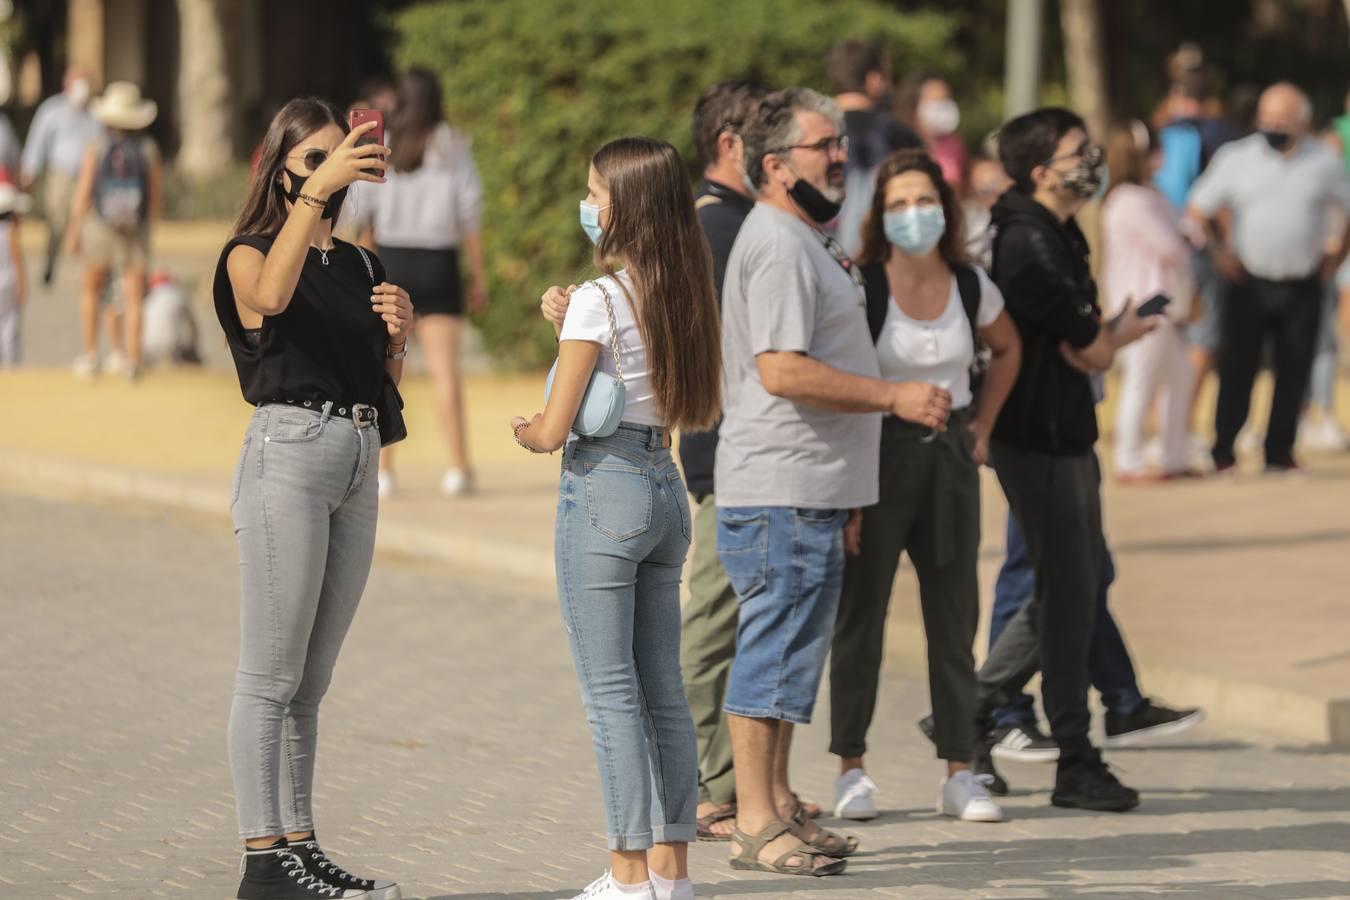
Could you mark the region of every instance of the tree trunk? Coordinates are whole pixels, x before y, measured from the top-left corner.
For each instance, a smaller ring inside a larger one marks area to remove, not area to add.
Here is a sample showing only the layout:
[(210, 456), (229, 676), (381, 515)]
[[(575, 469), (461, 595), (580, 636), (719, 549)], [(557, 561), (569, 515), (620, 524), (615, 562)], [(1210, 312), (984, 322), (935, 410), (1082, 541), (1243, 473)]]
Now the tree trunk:
[(227, 48), (229, 44), (227, 29), (232, 18), (228, 13), (228, 0), (177, 0), (180, 28), (179, 113), (180, 145), (176, 166), (191, 180), (200, 181), (217, 173), (233, 160), (233, 139), (237, 114), (236, 97), (231, 81)]
[(1103, 53), (1101, 13), (1098, 0), (1061, 0), (1061, 18), (1071, 105), (1085, 119), (1095, 140), (1104, 141), (1110, 120), (1110, 106), (1106, 80), (1106, 60)]

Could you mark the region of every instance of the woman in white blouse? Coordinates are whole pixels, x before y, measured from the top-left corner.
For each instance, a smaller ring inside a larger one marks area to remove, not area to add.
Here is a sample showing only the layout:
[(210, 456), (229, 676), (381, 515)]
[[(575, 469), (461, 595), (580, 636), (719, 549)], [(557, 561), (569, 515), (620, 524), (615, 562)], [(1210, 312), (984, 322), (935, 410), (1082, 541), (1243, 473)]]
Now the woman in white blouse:
[[(951, 391), (953, 411), (946, 432), (933, 432), (889, 416), (883, 423), (879, 504), (864, 510), (859, 554), (848, 560), (833, 644), (831, 676), (832, 753), (841, 757), (841, 775), (836, 787), (836, 815), (858, 819), (875, 817), (875, 785), (862, 768), (866, 734), (874, 711), (888, 605), (901, 552), (907, 551), (918, 575), (926, 636), (938, 758), (947, 762), (937, 810), (966, 821), (1001, 821), (1004, 814), (969, 768), (976, 749), (975, 720), (976, 685), (973, 647), (979, 615), (977, 564), (981, 520), (979, 466), (988, 460), (990, 433), (1018, 373), (1021, 344), (998, 289), (982, 271), (968, 263), (959, 204), (936, 163), (921, 150), (901, 150), (881, 165), (860, 259), (868, 285), (868, 312), (883, 377), (897, 382), (926, 381)], [(992, 356), (977, 393), (971, 381), (979, 360), (976, 335)]]
[(1190, 442), (1188, 429), (1189, 405), (1194, 379), (1183, 331), (1190, 314), (1193, 285), (1190, 266), (1193, 251), (1181, 229), (1181, 219), (1166, 197), (1152, 185), (1152, 175), (1161, 160), (1146, 125), (1139, 121), (1113, 130), (1105, 149), (1111, 186), (1101, 209), (1103, 260), (1101, 275), (1104, 316), (1113, 317), (1130, 305), (1142, 305), (1159, 293), (1171, 299), (1159, 326), (1122, 351), (1119, 357), (1122, 373), (1115, 422), (1115, 477), (1124, 483), (1155, 479), (1146, 469), (1144, 432), (1149, 408), (1159, 400), (1156, 418), (1162, 451), (1160, 478), (1167, 479), (1197, 475), (1189, 466)]
[[(417, 318), (415, 335), (434, 389), (436, 411), (447, 442), (447, 467), (441, 481), (441, 491), (448, 496), (468, 495), (475, 487), (468, 453), (460, 364), (460, 341), (465, 313), (484, 310), (488, 299), (480, 232), (483, 191), (467, 136), (444, 122), (442, 93), (433, 72), (413, 67), (401, 77), (397, 93), (397, 107), (389, 122), (391, 154), (386, 184), (361, 192), (359, 214), (368, 220), (378, 254), (392, 276), (416, 298)], [(381, 456), (379, 483), (381, 497), (392, 493), (395, 485), (392, 452), (386, 447)], [(467, 291), (461, 286), (463, 269), (467, 275)]]

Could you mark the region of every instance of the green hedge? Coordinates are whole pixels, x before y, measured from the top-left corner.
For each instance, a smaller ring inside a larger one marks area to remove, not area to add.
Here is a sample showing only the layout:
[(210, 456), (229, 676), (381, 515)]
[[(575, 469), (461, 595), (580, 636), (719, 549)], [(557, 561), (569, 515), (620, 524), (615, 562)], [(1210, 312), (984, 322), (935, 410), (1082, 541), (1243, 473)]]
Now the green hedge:
[(898, 72), (928, 67), (948, 71), (957, 61), (944, 51), (954, 24), (940, 13), (903, 14), (871, 0), (688, 0), (613, 2), (594, 0), (447, 0), (412, 7), (394, 16), (397, 65), (423, 65), (441, 74), (450, 122), (470, 132), (488, 196), (484, 235), (494, 303), (478, 320), (490, 352), (506, 367), (535, 367), (554, 356), (552, 332), (538, 316), (538, 297), (549, 284), (574, 282), (590, 270), (590, 246), (577, 222), (577, 203), (584, 195), (588, 156), (610, 138), (640, 133), (672, 141), (694, 165), (689, 118), (703, 89), (723, 79), (753, 77), (775, 86), (808, 85), (826, 90), (825, 61), (834, 42), (851, 37), (878, 39), (889, 47)]

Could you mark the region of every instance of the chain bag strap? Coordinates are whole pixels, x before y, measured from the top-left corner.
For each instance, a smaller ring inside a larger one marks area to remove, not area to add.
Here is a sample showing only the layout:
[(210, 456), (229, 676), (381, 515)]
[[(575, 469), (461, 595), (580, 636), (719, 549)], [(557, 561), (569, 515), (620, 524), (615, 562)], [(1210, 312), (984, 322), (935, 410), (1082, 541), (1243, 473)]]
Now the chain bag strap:
[[(572, 426), (572, 431), (584, 437), (597, 438), (606, 437), (617, 431), (625, 408), (626, 388), (623, 377), (616, 316), (611, 296), (603, 280), (591, 282), (600, 290), (605, 304), (610, 333), (610, 348), (614, 358), (615, 373), (612, 377), (598, 368), (593, 370)], [(545, 392), (546, 404), (558, 369), (556, 361), (547, 378)]]
[[(386, 371), (380, 399), (376, 404), (376, 424), (381, 437), (381, 445), (386, 446), (404, 440), (407, 436), (407, 427), (402, 413), (404, 403), (400, 393), (391, 376)], [(373, 288), (375, 284), (375, 275), (370, 257), (366, 250), (359, 245), (354, 245), (364, 262)]]

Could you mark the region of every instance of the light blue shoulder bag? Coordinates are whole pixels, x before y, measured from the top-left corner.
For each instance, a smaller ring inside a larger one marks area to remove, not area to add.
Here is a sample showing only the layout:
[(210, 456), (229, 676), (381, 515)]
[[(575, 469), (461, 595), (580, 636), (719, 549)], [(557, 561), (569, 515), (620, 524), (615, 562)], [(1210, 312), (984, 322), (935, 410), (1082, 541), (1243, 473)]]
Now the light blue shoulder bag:
[[(572, 431), (581, 436), (596, 438), (611, 436), (618, 428), (625, 408), (626, 390), (623, 380), (616, 319), (610, 294), (602, 280), (593, 282), (600, 290), (604, 299), (610, 330), (610, 348), (613, 353), (616, 373), (612, 376), (598, 368), (593, 371), (572, 426)], [(546, 405), (552, 388), (558, 365), (556, 360), (546, 379), (545, 400)]]

